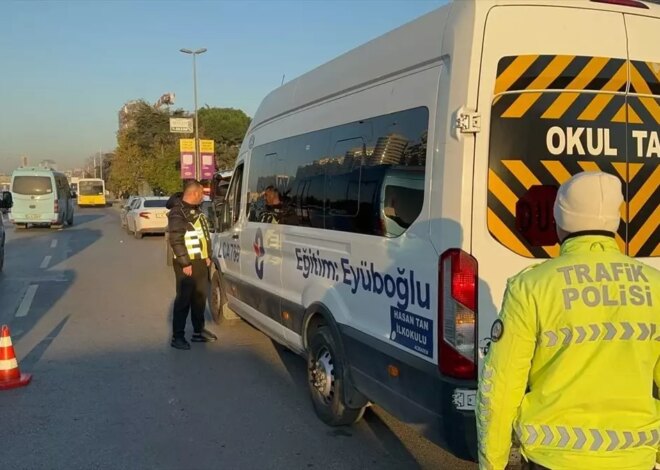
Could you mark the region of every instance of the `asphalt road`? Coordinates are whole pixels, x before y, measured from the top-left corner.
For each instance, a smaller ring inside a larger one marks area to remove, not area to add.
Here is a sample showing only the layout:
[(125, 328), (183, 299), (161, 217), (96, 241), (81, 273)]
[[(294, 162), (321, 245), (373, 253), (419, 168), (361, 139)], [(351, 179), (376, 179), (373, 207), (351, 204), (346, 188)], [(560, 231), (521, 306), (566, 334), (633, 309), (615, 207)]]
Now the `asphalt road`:
[(306, 389), (304, 360), (273, 345), (269, 339), (239, 319), (220, 329), (208, 324), (221, 337), (217, 343), (194, 345), (191, 351), (172, 350), (169, 345), (174, 279), (170, 268), (165, 265), (162, 235), (136, 240), (120, 229), (117, 210), (109, 209), (79, 209), (73, 227), (57, 231), (44, 229), (16, 230), (9, 225), (4, 274), (0, 274), (0, 323), (9, 323), (22, 371), (33, 373), (33, 382), (26, 388), (0, 392), (0, 468), (7, 469), (380, 469), (475, 469), (476, 465), (457, 460), (374, 406), (361, 422), (351, 428), (329, 428), (315, 417)]

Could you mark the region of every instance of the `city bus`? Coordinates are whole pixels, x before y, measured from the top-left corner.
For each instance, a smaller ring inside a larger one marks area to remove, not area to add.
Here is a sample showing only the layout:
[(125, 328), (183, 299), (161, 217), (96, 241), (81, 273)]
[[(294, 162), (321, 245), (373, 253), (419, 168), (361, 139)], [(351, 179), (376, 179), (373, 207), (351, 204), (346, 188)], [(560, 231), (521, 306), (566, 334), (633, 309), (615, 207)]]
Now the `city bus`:
[(91, 206), (106, 206), (105, 186), (103, 180), (99, 178), (81, 178), (78, 182), (78, 207)]
[[(558, 186), (578, 172), (602, 170), (621, 178), (626, 199), (617, 240), (623, 252), (658, 269), (660, 262), (660, 6), (645, 0), (481, 0), (454, 2), (351, 51), (274, 90), (261, 103), (244, 138), (222, 209), (221, 224), (215, 234), (211, 305), (217, 322), (228, 309), (307, 360), (307, 384), (316, 415), (328, 425), (346, 425), (358, 421), (367, 405), (375, 403), (462, 459), (477, 458), (476, 387), (508, 278), (560, 253), (552, 210)], [(528, 429), (517, 437), (529, 440)]]

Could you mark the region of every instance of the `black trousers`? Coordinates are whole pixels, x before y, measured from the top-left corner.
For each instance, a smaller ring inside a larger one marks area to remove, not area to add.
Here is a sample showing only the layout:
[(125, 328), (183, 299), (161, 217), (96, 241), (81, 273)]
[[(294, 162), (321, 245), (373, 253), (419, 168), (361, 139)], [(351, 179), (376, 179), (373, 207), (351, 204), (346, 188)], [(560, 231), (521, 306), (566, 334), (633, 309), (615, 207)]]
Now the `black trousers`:
[(192, 260), (192, 276), (186, 276), (183, 272), (183, 267), (175, 260), (173, 264), (176, 283), (176, 296), (173, 308), (173, 337), (184, 337), (186, 322), (190, 310), (194, 332), (199, 333), (204, 329), (205, 320), (204, 318), (209, 287), (209, 271), (205, 260)]

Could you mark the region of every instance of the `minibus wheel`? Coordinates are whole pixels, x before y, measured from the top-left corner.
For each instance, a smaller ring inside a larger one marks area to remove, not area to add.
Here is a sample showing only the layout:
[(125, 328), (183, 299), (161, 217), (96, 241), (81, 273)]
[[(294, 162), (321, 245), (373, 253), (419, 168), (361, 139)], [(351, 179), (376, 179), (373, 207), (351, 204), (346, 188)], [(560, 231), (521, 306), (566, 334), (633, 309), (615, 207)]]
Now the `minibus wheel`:
[(347, 406), (344, 400), (344, 376), (343, 372), (344, 362), (334, 337), (330, 328), (324, 325), (317, 328), (310, 339), (307, 357), (307, 368), (308, 384), (315, 412), (322, 421), (331, 426), (350, 425), (358, 421), (362, 417), (365, 407), (355, 409)]

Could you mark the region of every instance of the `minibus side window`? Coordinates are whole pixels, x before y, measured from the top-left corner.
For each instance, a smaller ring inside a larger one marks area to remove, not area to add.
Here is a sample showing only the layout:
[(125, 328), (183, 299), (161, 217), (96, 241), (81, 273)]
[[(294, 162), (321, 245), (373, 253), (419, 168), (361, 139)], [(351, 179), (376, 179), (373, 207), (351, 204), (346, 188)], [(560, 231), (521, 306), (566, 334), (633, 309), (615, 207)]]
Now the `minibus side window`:
[(240, 212), (242, 180), (244, 164), (239, 165), (234, 173), (228, 192), (227, 202), (224, 206), (222, 225), (221, 230), (225, 230), (233, 226), (238, 220)]
[[(421, 187), (414, 203), (405, 207), (406, 226), (397, 230), (397, 236), (410, 226), (421, 212), (425, 172), (429, 115), (427, 107), (419, 107), (327, 128), (268, 143), (253, 149), (248, 186), (248, 221), (315, 227), (340, 231), (392, 237), (384, 225), (381, 204), (381, 192), (387, 176), (392, 172), (402, 175), (402, 184), (412, 178), (416, 188)], [(266, 218), (262, 207), (273, 207)], [(265, 204), (266, 199), (277, 203)]]

